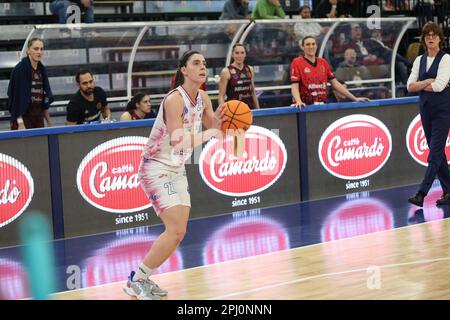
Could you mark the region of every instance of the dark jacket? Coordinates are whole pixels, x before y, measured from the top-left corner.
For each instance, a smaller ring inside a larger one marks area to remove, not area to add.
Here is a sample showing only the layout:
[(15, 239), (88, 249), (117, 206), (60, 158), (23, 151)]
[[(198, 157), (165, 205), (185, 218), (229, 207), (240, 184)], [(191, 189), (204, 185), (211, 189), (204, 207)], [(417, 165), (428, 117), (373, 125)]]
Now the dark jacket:
[[(8, 109), (11, 115), (11, 120), (15, 120), (26, 113), (31, 102), (32, 68), (29, 57), (24, 57), (13, 69), (8, 87)], [(43, 87), (44, 91), (43, 104), (43, 109), (48, 109), (50, 105), (54, 100), (50, 86), (46, 69), (40, 61), (38, 64), (38, 68), (42, 75), (43, 79)]]
[[(430, 107), (450, 104), (450, 86), (439, 92), (429, 92), (422, 90), (419, 94), (419, 103), (422, 107), (429, 103)], [(426, 53), (423, 54), (420, 61), (419, 75), (418, 80), (421, 81), (431, 78), (436, 78), (438, 72), (439, 64), (442, 58), (446, 54), (442, 51), (440, 51), (435, 58), (433, 62), (428, 71), (426, 71), (427, 55)], [(449, 110), (446, 112), (450, 112), (450, 108)]]

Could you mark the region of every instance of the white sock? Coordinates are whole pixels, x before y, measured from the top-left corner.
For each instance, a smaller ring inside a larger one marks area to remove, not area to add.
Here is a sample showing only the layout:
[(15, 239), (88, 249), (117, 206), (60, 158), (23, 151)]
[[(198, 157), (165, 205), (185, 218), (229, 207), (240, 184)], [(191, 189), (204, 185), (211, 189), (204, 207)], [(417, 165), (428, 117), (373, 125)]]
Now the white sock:
[(141, 263), (138, 268), (134, 277), (134, 280), (145, 279), (149, 278), (152, 273), (154, 269), (149, 268), (143, 263)]

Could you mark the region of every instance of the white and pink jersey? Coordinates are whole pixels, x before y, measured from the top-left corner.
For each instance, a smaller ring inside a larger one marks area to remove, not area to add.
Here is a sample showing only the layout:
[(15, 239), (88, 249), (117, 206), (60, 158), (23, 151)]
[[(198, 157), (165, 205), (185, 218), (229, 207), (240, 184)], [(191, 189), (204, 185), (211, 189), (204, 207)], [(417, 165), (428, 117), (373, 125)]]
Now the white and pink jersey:
[[(181, 152), (175, 153), (172, 146), (170, 144), (170, 138), (168, 130), (164, 120), (164, 103), (166, 98), (164, 98), (161, 104), (153, 127), (150, 134), (147, 144), (144, 148), (142, 155), (145, 159), (152, 159), (172, 167), (179, 167), (184, 165), (185, 161), (191, 157), (192, 149), (185, 149)], [(199, 133), (202, 129), (202, 119), (204, 108), (204, 104), (200, 92), (198, 93), (195, 101), (192, 100), (182, 86), (179, 86), (168, 93), (166, 97), (176, 91), (180, 93), (184, 101), (184, 105), (182, 117), (184, 133)]]

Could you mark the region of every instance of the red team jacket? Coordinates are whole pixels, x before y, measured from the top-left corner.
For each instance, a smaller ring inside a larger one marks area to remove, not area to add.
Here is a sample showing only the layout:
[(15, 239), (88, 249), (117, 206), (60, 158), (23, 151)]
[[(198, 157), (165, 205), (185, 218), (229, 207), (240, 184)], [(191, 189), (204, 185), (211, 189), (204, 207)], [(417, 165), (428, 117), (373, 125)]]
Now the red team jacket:
[(327, 102), (328, 97), (327, 84), (330, 80), (334, 79), (335, 77), (327, 61), (324, 59), (316, 57), (315, 63), (311, 62), (301, 55), (293, 60), (290, 67), (291, 83), (299, 83), (299, 88), (301, 100), (306, 104), (313, 104), (316, 102)]

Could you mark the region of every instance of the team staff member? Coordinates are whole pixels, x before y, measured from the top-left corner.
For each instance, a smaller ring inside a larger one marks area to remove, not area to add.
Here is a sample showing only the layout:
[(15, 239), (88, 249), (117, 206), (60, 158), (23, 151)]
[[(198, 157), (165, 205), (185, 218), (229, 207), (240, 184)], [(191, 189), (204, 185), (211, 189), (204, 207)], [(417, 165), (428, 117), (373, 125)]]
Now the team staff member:
[(244, 46), (238, 43), (233, 46), (232, 56), (233, 62), (227, 67), (222, 69), (220, 76), (218, 101), (219, 105), (224, 104), (226, 95), (227, 100), (238, 100), (244, 102), (252, 109), (258, 109), (260, 108), (258, 99), (255, 92), (254, 79), (254, 71), (252, 67), (244, 63), (246, 56), (246, 51)]
[(426, 47), (426, 53), (416, 58), (414, 62), (412, 70), (407, 83), (407, 88), (409, 92), (419, 92), (419, 103), (422, 126), (424, 131), (429, 148), (428, 165), (424, 178), (416, 195), (408, 200), (411, 203), (421, 207), (423, 206), (424, 198), (428, 193), (436, 176), (440, 180), (444, 195), (435, 203), (438, 205), (450, 204), (450, 173), (445, 152), (445, 146), (450, 126), (450, 89), (448, 85), (450, 78), (450, 55), (444, 53), (441, 49), (445, 39), (444, 34), (440, 26), (433, 22), (427, 22), (422, 29), (421, 43)]
[(291, 81), (291, 90), (294, 101), (293, 105), (299, 108), (316, 103), (323, 103), (327, 102), (328, 95), (327, 84), (329, 82), (334, 90), (341, 94), (352, 101), (369, 101), (369, 99), (364, 97), (358, 98), (348, 91), (335, 77), (328, 63), (325, 59), (316, 57), (317, 50), (317, 46), (315, 38), (311, 36), (307, 36), (302, 39), (301, 47), (306, 55), (295, 58), (292, 62), (290, 67)]
[(46, 69), (41, 61), (44, 48), (44, 44), (42, 40), (38, 38), (33, 38), (27, 42), (27, 57), (25, 57), (16, 65), (12, 71), (7, 93), (8, 97), (8, 109), (11, 115), (10, 125), (12, 130), (36, 128), (40, 128), (44, 127), (44, 117), (48, 126), (51, 126), (51, 121), (48, 109), (50, 105), (54, 100), (50, 86)]
[(96, 87), (92, 73), (88, 70), (85, 69), (78, 71), (75, 77), (79, 89), (77, 93), (71, 98), (67, 108), (67, 116), (66, 125), (84, 124), (96, 122), (100, 122), (106, 120), (111, 120), (111, 112), (107, 105), (107, 97), (105, 91), (100, 87)]

